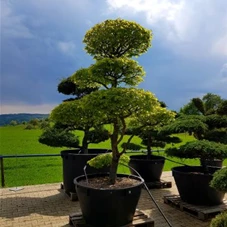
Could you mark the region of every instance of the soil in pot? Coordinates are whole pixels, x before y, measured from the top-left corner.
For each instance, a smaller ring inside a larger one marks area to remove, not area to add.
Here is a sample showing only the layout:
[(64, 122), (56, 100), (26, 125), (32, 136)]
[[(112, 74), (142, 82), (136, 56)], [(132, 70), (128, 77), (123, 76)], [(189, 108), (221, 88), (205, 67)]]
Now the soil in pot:
[(217, 190), (209, 186), (210, 182), (213, 178), (212, 173), (216, 171), (219, 168), (213, 168), (209, 167), (209, 169), (208, 169), (210, 173), (204, 173), (204, 168), (199, 166), (183, 166), (179, 167), (174, 167), (172, 170), (173, 176), (175, 180), (177, 187), (179, 193), (182, 200), (183, 201), (191, 204), (200, 205), (205, 205), (209, 206), (214, 205), (218, 205), (222, 203), (224, 196), (224, 192), (217, 191)]
[(102, 227), (106, 226), (110, 227), (123, 226), (128, 224), (132, 222), (133, 218), (139, 199), (141, 193), (141, 189), (143, 184), (143, 179), (132, 175), (128, 176), (129, 175), (119, 174), (117, 178), (117, 184), (113, 185), (109, 185), (108, 175), (100, 174), (93, 174), (88, 176), (88, 182), (91, 182), (91, 184), (87, 184), (85, 176), (80, 176), (74, 180), (83, 216), (87, 224), (96, 227)]
[[(160, 179), (163, 169), (165, 161), (165, 158), (161, 156), (158, 156), (152, 155), (148, 160), (147, 155), (132, 155), (131, 157), (130, 155), (130, 160), (129, 165), (137, 171), (141, 176), (144, 180), (146, 182), (151, 182), (160, 181)], [(133, 170), (130, 171), (133, 173)]]

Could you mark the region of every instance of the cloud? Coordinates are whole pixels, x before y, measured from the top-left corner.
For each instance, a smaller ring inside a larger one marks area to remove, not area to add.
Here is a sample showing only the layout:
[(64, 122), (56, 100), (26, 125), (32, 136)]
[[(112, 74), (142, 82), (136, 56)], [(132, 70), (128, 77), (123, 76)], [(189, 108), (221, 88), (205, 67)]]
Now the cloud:
[(214, 0), (196, 0), (192, 1), (184, 0), (139, 0), (141, 1), (133, 0), (107, 0), (109, 7), (109, 12), (120, 16), (121, 14), (130, 17), (144, 18), (149, 26), (152, 28), (155, 37), (157, 37), (166, 47), (170, 48), (178, 54), (187, 57), (199, 58), (200, 57), (207, 57), (207, 55), (216, 55), (220, 57), (226, 56), (226, 43), (227, 33), (222, 32), (227, 30), (227, 2), (220, 0), (212, 1)]
[(1, 114), (16, 113), (36, 113), (45, 114), (49, 114), (54, 107), (56, 107), (57, 104), (53, 104), (49, 105), (50, 104), (34, 105), (27, 105), (22, 103), (18, 103), (15, 105), (1, 105)]
[[(226, 31), (226, 35), (225, 35), (216, 41), (213, 46), (213, 49), (212, 49), (214, 53), (221, 55), (227, 56), (227, 33)], [(227, 26), (226, 29), (227, 31)]]
[(32, 38), (34, 37), (32, 33), (29, 29), (29, 28), (24, 25), (24, 21), (26, 21), (26, 16), (22, 15), (15, 15), (12, 9), (12, 5), (9, 1), (3, 0), (1, 2), (1, 30), (4, 32), (1, 32), (1, 36), (4, 36), (8, 38)]
[(220, 71), (221, 78), (226, 79), (227, 79), (227, 63), (223, 64), (223, 65)]
[(71, 41), (68, 42), (60, 41), (58, 43), (57, 41), (57, 46), (62, 53), (67, 54), (75, 54), (76, 44)]
[(92, 62), (92, 58), (84, 50), (83, 37), (86, 31), (94, 25), (106, 19), (114, 19), (118, 17), (135, 21), (154, 31), (153, 47), (147, 53), (141, 56), (138, 60), (148, 74), (143, 83), (139, 86), (153, 92), (171, 108), (178, 109), (191, 98), (199, 96), (209, 92), (221, 92), (227, 99), (227, 92), (225, 87), (226, 69), (226, 60), (227, 2), (222, 0), (195, 0), (191, 1), (185, 0), (87, 0), (80, 1), (70, 0), (46, 0), (33, 1), (29, 0), (18, 1), (9, 0), (1, 0), (1, 104), (6, 112), (17, 111), (25, 109), (29, 112), (38, 110), (43, 111), (49, 106), (59, 103), (66, 97), (57, 92), (57, 86), (61, 79), (69, 76), (79, 68), (89, 66)]

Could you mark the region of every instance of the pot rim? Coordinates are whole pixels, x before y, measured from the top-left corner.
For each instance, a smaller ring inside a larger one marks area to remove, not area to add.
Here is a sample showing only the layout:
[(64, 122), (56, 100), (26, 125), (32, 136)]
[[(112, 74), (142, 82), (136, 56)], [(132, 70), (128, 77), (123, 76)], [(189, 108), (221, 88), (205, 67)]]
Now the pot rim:
[[(79, 186), (81, 187), (90, 189), (100, 191), (110, 191), (127, 190), (133, 188), (134, 188), (143, 184), (144, 184), (144, 179), (141, 177), (131, 174), (117, 174), (117, 178), (118, 176), (123, 177), (132, 177), (134, 179), (138, 180), (139, 183), (135, 185), (130, 186), (122, 188), (94, 188), (89, 186), (89, 183), (88, 185), (80, 184), (78, 180), (79, 178), (83, 178), (86, 179), (86, 177), (85, 175), (81, 175), (75, 178), (74, 177), (73, 183), (74, 181), (75, 186)], [(110, 174), (106, 172), (107, 173), (99, 173), (91, 174), (87, 174), (88, 179), (90, 178), (88, 177), (93, 177), (93, 178), (101, 176), (107, 176)]]
[(147, 155), (131, 155), (130, 158), (132, 160), (147, 161), (156, 161), (161, 160), (162, 161), (166, 159), (165, 157), (156, 155), (151, 155), (151, 157), (155, 157), (155, 159), (141, 159), (137, 157), (147, 157)]

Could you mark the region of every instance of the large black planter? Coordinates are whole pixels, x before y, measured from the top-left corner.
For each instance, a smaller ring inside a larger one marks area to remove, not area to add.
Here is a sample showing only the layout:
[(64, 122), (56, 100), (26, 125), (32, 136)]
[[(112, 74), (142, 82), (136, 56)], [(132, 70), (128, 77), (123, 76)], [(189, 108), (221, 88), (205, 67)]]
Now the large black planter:
[(210, 182), (213, 178), (212, 173), (216, 171), (219, 168), (209, 168), (210, 174), (206, 173), (207, 174), (203, 174), (203, 172), (204, 168), (200, 166), (182, 166), (180, 167), (176, 167), (172, 168), (172, 173), (176, 183), (178, 191), (182, 200), (183, 201), (191, 204), (200, 205), (207, 205), (209, 206), (214, 205), (218, 205), (222, 203), (224, 196), (224, 192), (217, 191), (217, 190), (209, 186)]
[(210, 166), (213, 167), (211, 166), (216, 167), (222, 167), (223, 163), (223, 160), (217, 159), (212, 159), (214, 160), (208, 159), (200, 159), (200, 162), (201, 166), (206, 167), (206, 166)]
[[(138, 185), (122, 189), (96, 189), (92, 188), (87, 185), (80, 184), (80, 181), (85, 179), (85, 176), (81, 176), (75, 179), (74, 182), (76, 186), (77, 193), (79, 200), (83, 216), (87, 224), (96, 227), (102, 227), (106, 226), (111, 227), (124, 226), (132, 222), (133, 218), (139, 198), (141, 193), (141, 189), (143, 184), (143, 179), (132, 175), (130, 178), (138, 179)], [(103, 176), (106, 174), (94, 174), (87, 177), (89, 178), (94, 178), (99, 176)], [(122, 176), (124, 177), (129, 175), (119, 174), (118, 177)]]
[[(105, 149), (88, 149), (89, 154), (80, 154), (80, 149), (76, 149), (72, 150), (67, 150), (61, 151), (61, 155), (63, 164), (63, 181), (64, 189), (66, 193), (70, 193), (70, 192), (74, 193), (76, 192), (74, 183), (73, 182), (74, 178), (84, 174), (84, 167), (87, 163), (87, 161), (93, 158), (98, 154), (105, 153), (109, 150)], [(88, 165), (87, 164), (86, 172), (88, 173), (107, 172), (107, 168), (101, 169), (97, 169), (93, 168)]]
[[(130, 156), (130, 160), (129, 165), (137, 171), (141, 176), (144, 180), (146, 182), (151, 182), (160, 181), (160, 179), (164, 165), (165, 161), (165, 157), (152, 155), (150, 159), (147, 159), (147, 155), (132, 155), (134, 156)], [(130, 171), (133, 173), (133, 170)]]

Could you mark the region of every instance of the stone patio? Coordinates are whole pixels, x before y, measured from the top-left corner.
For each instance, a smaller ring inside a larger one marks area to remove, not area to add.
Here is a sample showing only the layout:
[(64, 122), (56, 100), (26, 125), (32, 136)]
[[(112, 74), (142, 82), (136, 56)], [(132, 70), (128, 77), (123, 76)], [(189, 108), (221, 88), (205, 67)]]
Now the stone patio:
[[(71, 201), (67, 195), (60, 188), (60, 183), (56, 183), (50, 184), (28, 186), (23, 187), (23, 190), (17, 191), (10, 191), (9, 188), (0, 189), (0, 227), (6, 227), (15, 226), (19, 227), (30, 226), (35, 226), (39, 227), (43, 226), (64, 227), (69, 226), (69, 214), (75, 213), (80, 211), (79, 203), (76, 201)], [(150, 190), (152, 194), (168, 219), (171, 223), (173, 227), (208, 227), (210, 222), (208, 221), (202, 221), (170, 206), (171, 205), (164, 204), (163, 200), (163, 196), (173, 194), (177, 195), (178, 193), (170, 172), (163, 172), (162, 179), (166, 181), (172, 181), (172, 188), (160, 189), (152, 189)], [(155, 222), (155, 227), (168, 227), (168, 225), (145, 190), (143, 190), (138, 206), (138, 209), (140, 209), (153, 218)]]

